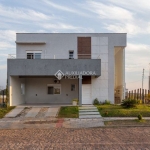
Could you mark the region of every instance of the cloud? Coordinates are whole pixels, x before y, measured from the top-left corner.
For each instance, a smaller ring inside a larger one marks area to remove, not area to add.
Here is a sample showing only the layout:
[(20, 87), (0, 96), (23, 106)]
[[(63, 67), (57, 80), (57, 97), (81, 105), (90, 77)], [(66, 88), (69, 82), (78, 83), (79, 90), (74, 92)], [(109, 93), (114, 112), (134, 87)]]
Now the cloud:
[(55, 31), (54, 32), (56, 33), (60, 31), (62, 32), (63, 30), (63, 32), (66, 31), (70, 31), (70, 30), (74, 32), (93, 32), (95, 31), (91, 28), (85, 28), (77, 26), (70, 25), (70, 24), (61, 23), (58, 23), (54, 24), (41, 24), (42, 27), (48, 29), (54, 29)]
[(105, 4), (101, 2), (98, 2), (90, 0), (88, 1), (87, 2), (86, 8), (85, 6), (84, 9), (87, 9), (92, 12), (98, 15), (96, 16), (102, 19), (107, 19), (120, 21), (131, 20), (133, 19), (133, 13), (127, 10), (120, 7), (116, 6), (112, 4)]
[(130, 2), (126, 0), (120, 0), (122, 1), (114, 0), (109, 0), (109, 2), (111, 2), (116, 5), (120, 5), (120, 6), (125, 8), (136, 12), (145, 13), (146, 11), (150, 11), (150, 5), (149, 1), (145, 0), (140, 1), (142, 0), (136, 0), (136, 3), (135, 0), (130, 0)]
[(150, 45), (143, 44), (129, 43), (128, 44), (125, 50), (126, 54), (126, 58), (125, 56), (126, 62), (126, 72), (129, 73), (127, 72), (132, 72), (134, 74), (136, 72), (140, 72), (140, 74), (142, 70), (144, 67), (147, 71), (149, 70), (150, 56), (149, 58), (150, 54)]
[(107, 29), (107, 30), (119, 33), (127, 33), (131, 36), (132, 36), (140, 34), (146, 34), (150, 33), (150, 22), (141, 21), (135, 20), (134, 22), (134, 20), (130, 22), (118, 23), (110, 24), (106, 23), (105, 25), (107, 26), (103, 27)]
[(130, 52), (149, 52), (150, 50), (150, 45), (142, 44), (136, 44), (128, 42), (126, 50)]
[[(141, 34), (146, 34), (150, 33), (150, 21), (149, 21), (145, 18), (149, 17), (146, 15), (149, 14), (150, 9), (150, 4), (149, 2), (144, 0), (146, 4), (143, 4), (143, 1), (141, 1), (137, 0), (136, 4), (134, 0), (131, 0), (131, 2), (123, 0), (122, 1), (114, 0), (107, 0), (104, 4), (104, 2), (90, 0), (86, 2), (86, 7), (82, 6), (82, 8), (86, 9), (93, 13), (97, 15), (95, 18), (100, 18), (103, 23), (103, 28), (108, 30), (109, 31), (119, 33), (128, 33), (129, 37), (132, 37)], [(141, 9), (140, 7), (141, 4)], [(137, 10), (134, 9), (136, 8)], [(146, 5), (147, 3), (147, 7)]]
[(9, 49), (15, 49), (15, 44), (12, 44), (8, 42), (0, 42), (0, 50)]
[(80, 11), (73, 8), (70, 8), (65, 6), (59, 5), (55, 3), (51, 2), (53, 1), (43, 0), (43, 2), (44, 2), (50, 6), (57, 9), (64, 11), (73, 13), (84, 16), (89, 17), (89, 15), (85, 13)]
[(38, 21), (46, 20), (50, 20), (51, 18), (50, 16), (46, 15), (43, 13), (36, 11), (24, 8), (22, 8), (8, 7), (1, 5), (0, 4), (0, 9), (1, 19), (5, 19), (4, 20), (9, 18), (10, 19), (18, 20), (16, 19), (23, 20)]
[(7, 65), (0, 65), (0, 70), (5, 69), (7, 69)]

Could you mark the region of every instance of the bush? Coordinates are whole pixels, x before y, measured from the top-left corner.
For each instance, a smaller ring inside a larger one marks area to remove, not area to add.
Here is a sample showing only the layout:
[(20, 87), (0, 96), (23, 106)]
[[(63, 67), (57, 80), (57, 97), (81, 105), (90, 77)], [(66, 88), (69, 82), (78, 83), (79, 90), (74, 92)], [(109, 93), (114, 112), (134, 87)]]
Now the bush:
[(99, 105), (99, 102), (97, 98), (95, 100), (94, 98), (93, 105)]
[(106, 105), (110, 105), (111, 104), (109, 100), (105, 100), (104, 104)]
[(142, 115), (140, 114), (137, 116), (139, 120), (142, 120)]
[(122, 106), (126, 108), (131, 108), (135, 107), (138, 103), (138, 101), (133, 99), (126, 99), (122, 101), (121, 106)]

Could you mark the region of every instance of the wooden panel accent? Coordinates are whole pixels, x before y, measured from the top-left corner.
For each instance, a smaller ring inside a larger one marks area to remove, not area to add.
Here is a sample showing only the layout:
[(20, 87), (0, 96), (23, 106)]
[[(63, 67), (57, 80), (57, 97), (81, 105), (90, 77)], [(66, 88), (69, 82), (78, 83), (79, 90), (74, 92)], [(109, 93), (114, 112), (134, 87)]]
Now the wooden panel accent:
[(82, 84), (91, 84), (91, 76), (82, 76)]
[(90, 59), (91, 57), (91, 37), (78, 37), (78, 58), (80, 59), (84, 59), (85, 58)]

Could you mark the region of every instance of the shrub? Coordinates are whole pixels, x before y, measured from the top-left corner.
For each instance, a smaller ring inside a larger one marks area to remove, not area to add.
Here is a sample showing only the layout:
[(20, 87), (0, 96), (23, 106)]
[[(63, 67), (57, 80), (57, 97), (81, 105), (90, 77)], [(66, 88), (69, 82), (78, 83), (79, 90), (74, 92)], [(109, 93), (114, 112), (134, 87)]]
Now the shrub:
[(95, 100), (94, 98), (93, 105), (99, 105), (99, 102), (97, 98)]
[(106, 105), (110, 105), (111, 104), (109, 100), (105, 100), (104, 104)]
[(122, 101), (121, 106), (125, 107), (126, 108), (131, 108), (135, 107), (138, 103), (137, 104), (137, 100), (131, 99), (126, 99)]
[(137, 116), (139, 120), (142, 120), (142, 115), (140, 114)]

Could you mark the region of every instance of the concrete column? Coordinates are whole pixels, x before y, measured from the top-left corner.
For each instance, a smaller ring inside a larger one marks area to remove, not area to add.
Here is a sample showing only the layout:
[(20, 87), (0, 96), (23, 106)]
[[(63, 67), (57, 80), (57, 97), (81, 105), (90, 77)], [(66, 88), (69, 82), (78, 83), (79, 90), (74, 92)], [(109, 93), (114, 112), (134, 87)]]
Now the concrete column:
[(82, 106), (82, 75), (79, 75), (79, 106)]

